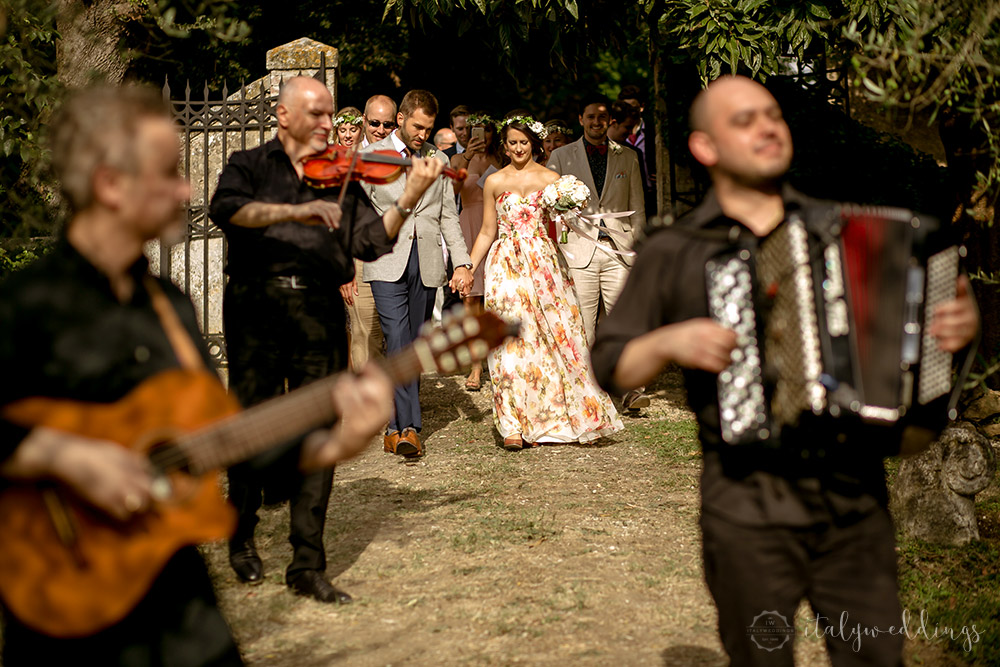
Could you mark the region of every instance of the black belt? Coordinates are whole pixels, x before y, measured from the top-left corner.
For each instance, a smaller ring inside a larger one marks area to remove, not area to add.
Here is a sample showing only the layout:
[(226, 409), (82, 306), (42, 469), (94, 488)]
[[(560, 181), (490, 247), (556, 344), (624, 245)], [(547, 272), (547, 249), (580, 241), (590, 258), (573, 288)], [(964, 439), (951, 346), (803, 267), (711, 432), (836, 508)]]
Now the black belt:
[(280, 276), (274, 276), (265, 280), (266, 284), (282, 288), (289, 289), (302, 290), (317, 287), (316, 283), (311, 279), (300, 276), (293, 275), (289, 276), (282, 275)]

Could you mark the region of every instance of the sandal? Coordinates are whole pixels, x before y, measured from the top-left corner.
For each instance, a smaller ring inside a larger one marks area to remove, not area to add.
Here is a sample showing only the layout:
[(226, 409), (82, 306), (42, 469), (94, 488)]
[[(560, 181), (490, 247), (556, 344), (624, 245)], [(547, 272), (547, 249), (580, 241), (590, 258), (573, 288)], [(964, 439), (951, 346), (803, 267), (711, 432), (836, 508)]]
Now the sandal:
[(477, 380), (474, 380), (468, 377), (465, 382), (465, 390), (471, 392), (477, 392), (481, 390), (482, 385), (481, 378)]

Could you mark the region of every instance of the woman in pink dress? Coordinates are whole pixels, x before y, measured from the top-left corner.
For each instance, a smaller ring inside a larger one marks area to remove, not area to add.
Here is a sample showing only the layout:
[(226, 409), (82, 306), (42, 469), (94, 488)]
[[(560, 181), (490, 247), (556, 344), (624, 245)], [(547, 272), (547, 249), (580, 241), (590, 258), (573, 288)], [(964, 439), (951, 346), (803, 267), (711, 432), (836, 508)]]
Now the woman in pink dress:
[[(464, 182), (454, 181), (454, 186), (461, 199), (460, 224), (468, 248), (472, 248), (481, 228), (483, 216), (483, 185), (481, 181), (483, 174), (502, 168), (504, 163), (495, 121), (483, 112), (477, 112), (467, 117), (467, 122), (470, 129), (470, 140), (464, 152), (454, 155), (451, 160), (451, 166), (456, 169), (465, 168), (468, 174)], [(474, 273), (474, 284), (468, 294), (462, 297), (468, 313), (477, 314), (481, 311), (484, 291), (484, 270), (481, 265)], [(464, 384), (467, 391), (479, 391), (482, 383), (481, 375), (482, 365), (477, 363), (472, 366)], [(479, 138), (476, 128), (481, 128), (483, 137)]]
[(504, 121), (501, 131), (502, 143), (512, 163), (485, 179), (484, 198), (494, 205), (485, 207), (482, 226), (471, 253), (474, 269), (485, 263), (485, 307), (506, 319), (521, 322), (520, 337), (509, 340), (488, 356), (494, 400), (494, 420), (507, 448), (514, 449), (543, 443), (586, 442), (622, 429), (623, 425), (608, 395), (598, 388), (590, 372), (586, 335), (577, 297), (564, 260), (546, 231), (551, 214), (541, 201), (544, 188), (561, 177), (536, 163), (534, 158), (542, 152), (542, 125), (529, 117), (517, 116)]

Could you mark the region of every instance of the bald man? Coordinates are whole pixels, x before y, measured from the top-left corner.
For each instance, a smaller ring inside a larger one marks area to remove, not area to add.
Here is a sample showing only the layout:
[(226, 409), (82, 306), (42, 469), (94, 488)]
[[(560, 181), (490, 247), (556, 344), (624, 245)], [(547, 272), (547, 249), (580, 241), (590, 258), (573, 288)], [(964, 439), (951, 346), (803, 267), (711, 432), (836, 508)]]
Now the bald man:
[(362, 147), (385, 139), (391, 132), (397, 128), (397, 106), (394, 100), (386, 95), (376, 94), (369, 98), (366, 103), (363, 115), (365, 138)]
[[(333, 99), (323, 83), (309, 77), (295, 77), (283, 83), (276, 110), (278, 128), (276, 137), (258, 148), (234, 153), (222, 174), (211, 204), (211, 217), (228, 238), (227, 283), (224, 306), (230, 389), (246, 408), (347, 367), (345, 311), (338, 287), (351, 280), (354, 274), (353, 256), (368, 261), (390, 252), (405, 216), (400, 212), (412, 208), (442, 170), (439, 161), (415, 159), (397, 206), (379, 216), (357, 184), (350, 185), (342, 207), (335, 201), (340, 189), (314, 190), (303, 182), (303, 159), (324, 150), (332, 127)], [(253, 539), (265, 486), (269, 500), (290, 499), (290, 539), (293, 549), (292, 561), (286, 571), (286, 582), (295, 592), (325, 602), (349, 603), (350, 596), (332, 586), (323, 573), (326, 567), (323, 532), (334, 468), (293, 476), (258, 472), (263, 466), (259, 461), (229, 469), (229, 496), (239, 515), (236, 533), (230, 543), (230, 564), (241, 581), (253, 584), (263, 582), (263, 567)]]
[[(888, 510), (882, 455), (898, 446), (901, 437), (895, 430), (861, 425), (850, 418), (817, 417), (815, 421), (751, 444), (725, 445), (721, 434), (717, 374), (729, 366), (737, 335), (709, 318), (705, 271), (708, 259), (742, 249), (756, 254), (759, 242), (783, 222), (786, 210), (808, 206), (812, 201), (782, 182), (792, 160), (792, 140), (777, 101), (764, 87), (744, 77), (726, 77), (709, 84), (692, 105), (689, 149), (710, 175), (714, 186), (702, 204), (670, 229), (652, 234), (640, 252), (617, 306), (599, 326), (592, 354), (594, 373), (605, 390), (620, 392), (649, 382), (670, 362), (682, 366), (690, 405), (698, 421), (703, 450), (701, 517), (705, 579), (718, 607), (720, 636), (733, 665), (792, 665), (796, 610), (803, 597), (812, 605), (809, 627), (824, 635), (833, 665), (901, 665), (903, 634), (886, 632), (903, 624), (897, 590), (894, 533)], [(958, 298), (938, 309), (931, 330), (944, 350), (957, 351), (970, 343), (979, 324), (962, 279)], [(859, 637), (850, 633), (877, 628), (883, 631)]]

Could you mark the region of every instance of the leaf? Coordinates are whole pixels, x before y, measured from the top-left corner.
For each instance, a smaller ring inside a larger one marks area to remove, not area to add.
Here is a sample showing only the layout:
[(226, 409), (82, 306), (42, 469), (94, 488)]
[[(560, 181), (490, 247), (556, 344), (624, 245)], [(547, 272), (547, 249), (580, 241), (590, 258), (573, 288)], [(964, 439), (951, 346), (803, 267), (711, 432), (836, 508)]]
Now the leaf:
[(579, 9), (576, 0), (569, 0), (566, 4), (566, 9), (573, 18), (575, 20), (579, 20)]
[(738, 44), (734, 41), (730, 41), (727, 45), (729, 58), (728, 60), (732, 74), (737, 74), (738, 66), (740, 61)]
[(831, 19), (831, 15), (827, 7), (821, 4), (812, 2), (808, 3), (809, 11), (812, 15), (827, 20)]

